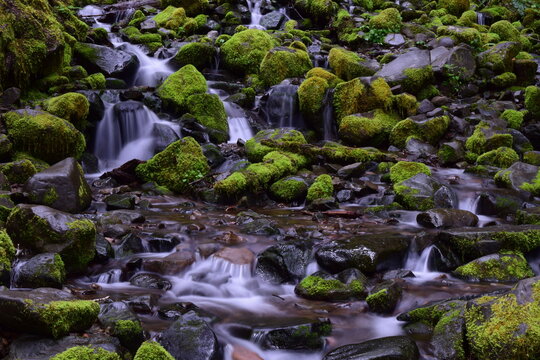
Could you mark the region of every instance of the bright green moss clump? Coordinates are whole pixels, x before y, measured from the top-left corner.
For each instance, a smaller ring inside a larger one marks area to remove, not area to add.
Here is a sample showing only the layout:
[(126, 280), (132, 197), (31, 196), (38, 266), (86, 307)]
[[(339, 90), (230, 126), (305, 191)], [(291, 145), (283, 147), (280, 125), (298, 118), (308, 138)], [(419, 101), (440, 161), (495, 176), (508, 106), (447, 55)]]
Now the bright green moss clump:
[(490, 26), (489, 32), (499, 35), (501, 41), (511, 41), (520, 42), (520, 33), (509, 21), (505, 20), (501, 20), (494, 23)]
[(363, 298), (365, 295), (365, 290), (363, 282), (360, 280), (353, 280), (350, 284), (346, 284), (336, 279), (326, 279), (319, 276), (311, 275), (302, 280), (295, 288), (295, 293), (300, 296), (309, 299), (335, 301), (346, 300), (350, 298)]
[(278, 84), (286, 78), (297, 77), (301, 77), (313, 67), (307, 51), (290, 48), (278, 47), (267, 52), (260, 65), (260, 79), (264, 82), (266, 86), (270, 86)]
[(405, 79), (401, 83), (404, 91), (413, 94), (417, 94), (421, 91), (425, 89), (428, 85), (432, 84), (434, 79), (432, 67), (431, 66), (427, 66), (422, 68), (411, 68), (404, 70)]
[(370, 28), (377, 29), (382, 29), (387, 30), (393, 32), (399, 32), (401, 28), (401, 22), (402, 18), (398, 10), (394, 8), (387, 8), (379, 13), (379, 14), (375, 16), (370, 19), (369, 24)]
[(136, 169), (137, 175), (145, 181), (154, 181), (158, 184), (166, 187), (170, 190), (179, 193), (183, 193), (187, 191), (191, 188), (191, 183), (205, 176), (209, 170), (209, 166), (200, 146), (194, 138), (190, 137), (185, 137), (171, 144), (164, 150), (156, 155), (145, 163), (139, 165)]
[(477, 164), (482, 165), (491, 165), (496, 166), (502, 168), (507, 168), (513, 164), (514, 162), (519, 161), (519, 156), (513, 149), (506, 147), (500, 147), (500, 148), (485, 153), (481, 155), (477, 158)]
[(0, 164), (0, 172), (5, 175), (10, 184), (23, 184), (32, 176), (37, 173), (37, 170), (31, 161), (26, 159), (21, 160), (7, 163)]
[(450, 123), (450, 120), (448, 116), (442, 116), (440, 117), (433, 118), (423, 122), (416, 122), (411, 119), (406, 119), (399, 122), (395, 125), (390, 133), (390, 143), (395, 146), (401, 148), (405, 147), (407, 139), (412, 136), (429, 143), (433, 145), (437, 144), (441, 138), (446, 132)]
[(300, 9), (301, 12), (311, 19), (316, 22), (321, 23), (328, 21), (332, 16), (335, 12), (337, 5), (330, 0), (295, 0), (294, 4), (296, 8)]
[(253, 29), (249, 29), (234, 34), (234, 35), (221, 46), (221, 52), (224, 64), (229, 70), (238, 72), (244, 74), (258, 74), (260, 65), (266, 54), (270, 50), (275, 47), (275, 40), (263, 30)]
[(260, 143), (265, 140), (270, 140), (274, 141), (278, 144), (295, 144), (297, 145), (308, 144), (302, 133), (296, 130), (284, 129), (269, 129), (260, 131), (251, 139), (246, 142), (245, 148), (248, 159), (252, 162), (260, 162), (266, 154), (267, 154), (275, 149), (271, 147)]
[(504, 73), (499, 75), (491, 79), (491, 83), (495, 86), (500, 89), (503, 89), (511, 86), (515, 84), (517, 80), (517, 78), (515, 74), (511, 72), (506, 72)]
[[(94, 348), (89, 346), (77, 346), (69, 349), (61, 353), (54, 356), (49, 360), (121, 360), (121, 358), (118, 354), (107, 351), (102, 348), (98, 347)], [(151, 360), (148, 357), (147, 360)]]
[(284, 202), (290, 202), (300, 200), (302, 200), (307, 194), (308, 187), (306, 183), (303, 179), (295, 177), (289, 177), (280, 180), (271, 185), (269, 190), (271, 195), (278, 200)]
[(393, 102), (392, 93), (390, 87), (382, 77), (375, 80), (367, 87), (363, 85), (359, 78), (344, 83), (338, 84), (335, 89), (333, 101), (338, 125), (343, 117), (348, 115), (367, 112), (376, 109), (390, 109)]
[(399, 117), (394, 114), (390, 114), (386, 113), (381, 110), (377, 110), (372, 114), (372, 117), (350, 115), (343, 118), (339, 125), (339, 136), (348, 143), (358, 146), (365, 146), (369, 145), (376, 146), (387, 142), (389, 134), (392, 129), (399, 120)]
[(298, 95), (300, 110), (304, 116), (310, 120), (320, 120), (324, 105), (323, 102), (326, 92), (329, 87), (327, 80), (317, 76), (312, 76), (303, 81), (299, 88), (297, 93)]
[(105, 89), (106, 85), (106, 80), (105, 76), (101, 73), (94, 73), (96, 74), (92, 74), (85, 78), (81, 80), (82, 83), (86, 85), (89, 89), (94, 90)]
[(93, 301), (81, 300), (72, 300), (70, 301), (55, 301), (45, 304), (39, 306), (36, 310), (39, 314), (41, 318), (47, 325), (51, 335), (56, 339), (73, 331), (81, 331), (90, 327), (96, 321), (100, 309), (99, 304)]
[(355, 53), (341, 48), (331, 48), (329, 55), (329, 64), (336, 74), (336, 76), (347, 81), (359, 77), (366, 76), (370, 76), (374, 74), (374, 71), (363, 64), (367, 61)]
[[(182, 7), (180, 10), (173, 6), (167, 6), (165, 9), (153, 17), (153, 19), (159, 26), (163, 26), (172, 30), (176, 27), (177, 29), (185, 21), (186, 17), (185, 11)], [(168, 22), (171, 21), (171, 23)]]
[(173, 60), (175, 64), (181, 67), (190, 64), (194, 66), (200, 71), (211, 66), (215, 56), (216, 50), (213, 45), (205, 42), (192, 42), (181, 47), (178, 51)]
[(536, 175), (535, 179), (533, 179), (531, 183), (525, 183), (521, 185), (522, 189), (531, 193), (536, 196), (540, 196), (540, 170)]
[(534, 274), (523, 255), (518, 252), (504, 252), (497, 256), (489, 256), (478, 259), (457, 268), (454, 272), (456, 276), (474, 281), (507, 282), (515, 282), (519, 280), (534, 276)]
[(187, 109), (187, 101), (190, 95), (205, 93), (207, 90), (207, 85), (206, 80), (202, 74), (192, 65), (187, 65), (169, 76), (157, 90), (157, 94), (162, 100), (165, 106), (172, 111), (183, 112)]
[(536, 118), (540, 118), (540, 87), (534, 86), (527, 86), (525, 93), (525, 106), (530, 113)]
[(146, 341), (140, 346), (135, 355), (134, 360), (175, 360), (159, 343), (152, 341)]
[(125, 347), (132, 352), (136, 351), (144, 340), (144, 335), (142, 327), (139, 321), (129, 320), (119, 320), (114, 323), (112, 334), (119, 339), (121, 344)]
[(44, 109), (48, 112), (72, 123), (78, 130), (83, 131), (86, 127), (86, 119), (88, 115), (90, 105), (88, 99), (83, 94), (70, 92), (59, 96), (48, 99), (43, 104)]
[(187, 111), (197, 119), (197, 121), (210, 130), (210, 138), (220, 143), (229, 140), (229, 130), (226, 112), (223, 103), (217, 94), (207, 94), (205, 93), (192, 95), (186, 100)]
[(408, 179), (420, 173), (423, 173), (427, 175), (431, 175), (431, 171), (425, 164), (421, 163), (414, 162), (400, 161), (390, 168), (390, 178), (392, 183), (396, 184)]
[(18, 110), (3, 115), (7, 130), (7, 134), (13, 143), (13, 147), (15, 151), (27, 152), (31, 155), (50, 163), (55, 163), (69, 157), (80, 158), (86, 147), (86, 143), (84, 137), (72, 124), (65, 120), (52, 115), (48, 113), (32, 110)]
[(314, 183), (309, 187), (307, 195), (307, 201), (311, 202), (318, 199), (332, 198), (334, 190), (332, 182), (332, 178), (327, 174), (323, 174), (316, 178)]
[(16, 250), (9, 236), (4, 230), (0, 230), (0, 273), (11, 270), (11, 265), (13, 260), (15, 256)]
[(338, 84), (344, 81), (340, 79), (340, 78), (328, 71), (324, 69), (319, 67), (315, 67), (307, 72), (306, 75), (306, 79), (308, 79), (312, 77), (318, 77), (323, 79), (327, 81), (328, 85), (332, 88), (333, 88)]
[(502, 119), (507, 121), (508, 125), (508, 127), (515, 129), (519, 129), (520, 128), (524, 118), (524, 113), (516, 110), (509, 109), (504, 111), (501, 115)]
[(449, 13), (456, 16), (460, 16), (465, 11), (469, 10), (470, 5), (469, 0), (439, 0), (438, 2), (438, 6), (439, 8), (448, 10)]

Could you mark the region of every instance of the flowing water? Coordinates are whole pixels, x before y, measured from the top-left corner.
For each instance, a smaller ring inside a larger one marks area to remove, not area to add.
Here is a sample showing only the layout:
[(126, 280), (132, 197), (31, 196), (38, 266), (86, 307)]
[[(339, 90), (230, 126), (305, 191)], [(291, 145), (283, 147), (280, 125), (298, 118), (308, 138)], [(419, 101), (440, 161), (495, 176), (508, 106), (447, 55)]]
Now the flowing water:
[(262, 19), (261, 8), (263, 0), (248, 0), (247, 3), (251, 17), (251, 22), (249, 26), (251, 28), (264, 29), (264, 27), (260, 25), (261, 17)]

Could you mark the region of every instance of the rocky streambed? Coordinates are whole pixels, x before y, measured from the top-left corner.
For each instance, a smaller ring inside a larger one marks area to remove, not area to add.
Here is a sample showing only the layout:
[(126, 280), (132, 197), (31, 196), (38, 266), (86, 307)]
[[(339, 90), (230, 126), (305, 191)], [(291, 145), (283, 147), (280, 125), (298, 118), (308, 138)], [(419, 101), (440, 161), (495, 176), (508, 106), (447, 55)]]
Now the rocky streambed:
[(0, 4), (0, 165), (0, 340), (0, 357), (7, 359), (131, 359), (234, 360), (257, 359), (536, 359), (540, 354), (538, 331), (540, 300), (540, 167), (539, 9), (531, 0), (473, 2), (457, 0), (394, 2), (372, 1), (267, 1), (141, 0), (137, 1), (15, 0)]

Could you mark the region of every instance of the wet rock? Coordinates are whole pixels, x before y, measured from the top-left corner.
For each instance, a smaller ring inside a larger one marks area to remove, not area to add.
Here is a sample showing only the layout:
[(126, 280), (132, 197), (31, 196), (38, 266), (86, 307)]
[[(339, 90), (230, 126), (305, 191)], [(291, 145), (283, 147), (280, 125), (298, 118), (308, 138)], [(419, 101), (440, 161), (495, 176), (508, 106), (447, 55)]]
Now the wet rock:
[(158, 342), (177, 360), (214, 360), (218, 359), (220, 351), (218, 341), (210, 326), (194, 312), (190, 311), (182, 316), (179, 320), (175, 321), (168, 329), (163, 332)]
[(476, 63), (475, 58), (470, 47), (466, 45), (461, 45), (448, 50), (442, 46), (431, 51), (432, 66), (434, 71), (447, 71), (448, 68), (460, 68), (460, 76), (465, 79), (474, 75), (476, 68)]
[(126, 225), (133, 224), (137, 224), (144, 223), (146, 219), (143, 215), (135, 211), (117, 210), (101, 214), (98, 220), (98, 224), (102, 226), (107, 225), (122, 224)]
[(276, 225), (278, 225), (268, 217), (251, 211), (247, 211), (239, 213), (236, 221), (237, 225), (240, 225), (240, 231), (243, 233), (253, 235), (278, 235), (280, 232)]
[(108, 261), (109, 259), (114, 258), (114, 250), (110, 242), (106, 240), (104, 236), (100, 234), (96, 234), (96, 254), (94, 260), (100, 263), (104, 263)]
[(346, 178), (357, 177), (362, 176), (366, 169), (368, 165), (367, 163), (363, 163), (357, 162), (359, 163), (355, 163), (348, 165), (346, 165), (340, 168), (337, 173), (338, 177), (348, 179)]
[(260, 21), (260, 25), (269, 30), (279, 29), (286, 18), (284, 14), (279, 11), (273, 11), (264, 15), (263, 15)]
[(405, 150), (408, 154), (413, 155), (416, 159), (425, 158), (436, 153), (435, 147), (430, 144), (415, 138), (411, 138), (406, 141)]
[(392, 270), (385, 272), (383, 276), (383, 280), (388, 280), (404, 278), (411, 277), (415, 277), (414, 273), (410, 270), (404, 269), (399, 269), (395, 270)]
[(432, 209), (425, 212), (423, 212), (417, 215), (417, 222), (424, 227), (433, 228), (451, 228), (472, 226), (476, 226), (478, 223), (478, 216), (466, 210), (452, 209)]
[(148, 271), (156, 272), (165, 275), (169, 275), (178, 274), (188, 266), (195, 262), (195, 258), (194, 254), (190, 251), (177, 251), (163, 258), (150, 258), (144, 259), (143, 264), (143, 268)]
[(220, 250), (212, 256), (223, 259), (233, 264), (242, 265), (251, 265), (255, 257), (253, 253), (249, 249), (245, 248), (233, 248), (227, 247)]
[(128, 77), (136, 71), (138, 67), (138, 61), (136, 56), (121, 50), (109, 48), (105, 46), (85, 43), (77, 43), (75, 50), (75, 56), (86, 69), (92, 72), (101, 72), (107, 77), (117, 77), (124, 78)]
[(394, 188), (396, 192), (396, 200), (402, 205), (408, 209), (413, 210), (427, 210), (436, 207), (451, 208), (457, 206), (457, 196), (452, 189), (423, 173), (420, 173), (402, 182)]
[(375, 74), (376, 76), (384, 78), (387, 82), (393, 83), (398, 82), (406, 78), (404, 72), (406, 69), (417, 68), (423, 68), (430, 65), (430, 52), (427, 50), (412, 50), (399, 56), (394, 60), (384, 65), (382, 69)]
[(155, 21), (151, 19), (147, 19), (140, 24), (140, 28), (141, 32), (145, 33), (146, 32), (153, 32), (157, 31), (158, 27), (156, 22)]
[(296, 283), (305, 276), (306, 268), (310, 260), (311, 254), (309, 243), (299, 241), (294, 243), (280, 244), (271, 246), (258, 255), (255, 270), (255, 274), (267, 281), (275, 284), (290, 283)]
[(516, 282), (523, 279), (534, 276), (534, 273), (521, 253), (504, 253), (487, 255), (459, 267), (452, 274), (467, 281), (474, 282)]
[(167, 233), (162, 236), (157, 234), (147, 239), (146, 239), (148, 243), (149, 251), (154, 252), (169, 252), (173, 250), (177, 245), (184, 241), (184, 236), (180, 234), (176, 233)]
[(48, 253), (44, 253), (35, 256), (29, 260), (25, 262), (20, 266), (16, 268), (12, 283), (12, 286), (22, 288), (30, 288), (47, 287), (61, 289), (65, 280), (65, 274), (64, 263), (58, 254)]
[(445, 313), (434, 328), (433, 337), (431, 343), (434, 350), (434, 354), (437, 359), (462, 359), (465, 354), (465, 330), (464, 307), (459, 307), (446, 313)]
[(484, 192), (479, 195), (477, 205), (475, 212), (481, 215), (488, 215), (502, 217), (512, 214), (515, 214), (518, 209), (522, 208), (523, 200), (520, 196), (511, 190), (506, 190), (500, 189), (503, 191), (494, 191)]
[(502, 73), (512, 71), (513, 58), (521, 51), (521, 44), (514, 42), (500, 42), (477, 56), (477, 62), (480, 67), (486, 68), (496, 73)]
[(3, 91), (0, 95), (0, 108), (4, 107), (2, 108), (8, 107), (15, 104), (19, 101), (21, 95), (21, 91), (19, 88), (11, 87)]
[(313, 300), (336, 301), (341, 301), (354, 298), (359, 299), (363, 299), (366, 294), (365, 286), (368, 279), (357, 269), (348, 269), (334, 276), (320, 271), (310, 275), (302, 280), (295, 288), (295, 293), (301, 297)]
[(391, 46), (399, 46), (404, 44), (405, 42), (405, 38), (400, 34), (387, 34), (384, 39), (384, 43)]
[(167, 280), (155, 274), (145, 273), (140, 273), (130, 278), (130, 284), (142, 288), (163, 290), (165, 291), (168, 290), (172, 287), (171, 283)]
[(418, 107), (418, 113), (422, 114), (425, 113), (429, 112), (435, 109), (435, 107), (432, 102), (427, 99), (425, 99), (421, 101)]
[(335, 273), (350, 268), (356, 268), (365, 273), (373, 273), (377, 271), (382, 271), (400, 268), (408, 248), (409, 239), (405, 235), (388, 233), (383, 235), (375, 234), (354, 237), (344, 240), (335, 240), (321, 246), (315, 255), (319, 265), (330, 272)]
[[(283, 328), (275, 329), (268, 331), (263, 330), (264, 334), (261, 343), (264, 349), (310, 350), (319, 350), (323, 348), (325, 343), (324, 337), (330, 335), (332, 330), (332, 326), (329, 319), (320, 319), (314, 322), (297, 325)], [(256, 329), (254, 333), (258, 333)]]
[(108, 196), (103, 200), (106, 204), (108, 210), (118, 210), (122, 209), (129, 210), (133, 210), (135, 206), (135, 202), (137, 198), (135, 195), (127, 194), (113, 194)]
[(68, 272), (85, 270), (87, 263), (95, 257), (95, 244), (96, 230), (94, 224), (88, 220), (80, 220), (69, 214), (41, 205), (34, 205), (20, 204), (13, 210), (6, 223), (6, 229), (14, 243), (18, 244), (34, 253), (41, 253), (45, 252), (58, 253), (62, 258)]
[(81, 167), (74, 158), (67, 158), (36, 174), (29, 179), (24, 186), (24, 190), (29, 193), (30, 200), (35, 204), (46, 205), (58, 210), (74, 213), (80, 212), (89, 207), (92, 200), (92, 192), (84, 177), (84, 173)]
[(534, 180), (540, 168), (540, 167), (520, 162), (516, 162), (506, 169), (500, 172), (499, 171), (495, 177), (496, 184), (517, 191), (521, 191), (524, 189), (522, 187), (524, 183), (533, 183)]
[(378, 313), (385, 313), (390, 314), (393, 312), (401, 298), (402, 292), (402, 287), (400, 283), (394, 280), (390, 280), (379, 284), (372, 290), (370, 295), (365, 299), (369, 307), (369, 310)]
[(30, 291), (20, 291), (4, 290), (0, 291), (0, 305), (3, 310), (0, 314), (0, 323), (3, 330), (32, 334), (51, 336), (57, 338), (66, 335), (70, 332), (82, 331), (90, 327), (97, 318), (99, 311), (99, 306), (95, 301), (77, 300), (69, 293), (59, 290), (48, 288), (41, 288)]
[(103, 326), (110, 329), (112, 335), (117, 337), (122, 345), (127, 348), (130, 352), (134, 353), (145, 339), (143, 330), (140, 322), (136, 315), (131, 311), (128, 305), (123, 302), (115, 302), (102, 305), (98, 319)]
[(326, 354), (323, 360), (382, 360), (386, 359), (401, 360), (415, 360), (419, 359), (419, 351), (414, 341), (405, 336), (394, 336), (371, 340), (361, 343), (342, 346)]
[(143, 240), (138, 236), (134, 234), (130, 233), (125, 236), (121, 239), (121, 243), (115, 250), (115, 257), (118, 258), (124, 257), (139, 253), (145, 252), (145, 248)]

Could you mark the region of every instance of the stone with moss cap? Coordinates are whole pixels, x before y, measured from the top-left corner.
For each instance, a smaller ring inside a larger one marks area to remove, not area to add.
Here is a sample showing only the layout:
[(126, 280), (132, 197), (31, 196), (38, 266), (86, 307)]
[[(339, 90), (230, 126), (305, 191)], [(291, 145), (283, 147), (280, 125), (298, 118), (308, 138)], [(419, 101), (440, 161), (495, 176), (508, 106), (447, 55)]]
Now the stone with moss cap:
[(370, 295), (365, 299), (368, 305), (370, 310), (377, 313), (392, 313), (401, 298), (402, 293), (402, 289), (400, 284), (395, 280), (390, 280), (377, 285), (372, 291)]
[(246, 142), (245, 147), (248, 159), (252, 162), (261, 162), (264, 156), (275, 149), (269, 146), (263, 145), (261, 142), (265, 140), (271, 140), (275, 141), (279, 144), (285, 144), (292, 143), (300, 145), (308, 143), (300, 131), (283, 128), (277, 129), (260, 130), (252, 139), (250, 139)]
[(306, 182), (303, 178), (295, 176), (291, 176), (279, 180), (271, 185), (269, 189), (271, 196), (279, 201), (285, 202), (302, 201), (307, 194), (308, 186)]
[(0, 304), (4, 310), (0, 315), (0, 319), (4, 329), (12, 331), (50, 336), (58, 338), (72, 332), (82, 331), (90, 327), (95, 321), (99, 312), (99, 304), (93, 301), (78, 300), (69, 293), (51, 288), (42, 288), (30, 291), (16, 291), (6, 290), (0, 291)]
[(457, 16), (461, 16), (462, 13), (468, 10), (469, 10), (470, 5), (469, 0), (439, 0), (438, 3), (438, 7), (442, 9), (447, 9), (450, 14)]
[(338, 301), (342, 301), (355, 298), (358, 299), (364, 299), (366, 295), (365, 287), (367, 279), (362, 273), (357, 270), (346, 279), (339, 275), (349, 271), (346, 270), (339, 274), (332, 276), (323, 272), (317, 272), (304, 278), (295, 288), (295, 293), (301, 297), (313, 300)]
[(518, 55), (521, 50), (521, 44), (517, 42), (501, 42), (496, 45), (481, 53), (477, 56), (477, 60), (479, 67), (484, 67), (493, 71), (497, 74), (508, 72), (513, 70), (513, 59)]
[(295, 0), (294, 5), (302, 13), (314, 21), (318, 23), (323, 23), (330, 20), (333, 15), (337, 9), (337, 4), (330, 0)]
[(188, 112), (195, 117), (198, 122), (208, 129), (211, 140), (212, 140), (218, 143), (226, 142), (229, 138), (229, 128), (227, 119), (227, 115), (225, 111), (224, 105), (218, 95), (214, 94), (196, 94), (192, 95), (187, 98), (186, 107)]
[(396, 114), (387, 113), (379, 109), (373, 112), (361, 114), (361, 116), (357, 115), (350, 115), (343, 118), (340, 123), (338, 131), (340, 138), (349, 144), (357, 146), (376, 146), (381, 145), (387, 142), (389, 134), (392, 129), (400, 119)]
[(146, 341), (140, 346), (135, 355), (134, 360), (174, 360), (174, 358), (158, 343), (154, 341)]
[(401, 22), (402, 19), (400, 13), (397, 9), (393, 8), (387, 8), (379, 13), (379, 14), (374, 16), (369, 20), (369, 24), (370, 28), (375, 29), (379, 29), (386, 30), (390, 32), (399, 32), (401, 28), (402, 23)]
[(500, 41), (511, 41), (520, 42), (520, 33), (509, 21), (505, 20), (501, 20), (494, 23), (490, 26), (489, 32), (499, 35)]
[(79, 220), (71, 215), (45, 206), (35, 205), (19, 204), (11, 213), (6, 222), (6, 228), (7, 232), (15, 243), (35, 253), (50, 252), (59, 254), (64, 262), (67, 272), (76, 272), (85, 270), (88, 263), (94, 258), (96, 230), (94, 224), (89, 220)]
[(519, 111), (511, 109), (506, 109), (501, 115), (501, 119), (506, 120), (509, 128), (515, 129), (519, 129), (524, 119), (524, 112)]
[(390, 169), (390, 178), (392, 183), (396, 184), (408, 179), (420, 173), (423, 173), (427, 175), (431, 175), (431, 170), (426, 165), (422, 163), (414, 162), (401, 161), (393, 165)]
[(15, 257), (16, 250), (9, 236), (5, 230), (0, 230), (0, 284), (5, 285), (9, 285), (10, 279), (10, 274), (12, 262)]
[(501, 147), (497, 149), (489, 151), (481, 155), (477, 159), (477, 164), (484, 165), (492, 165), (501, 168), (507, 168), (511, 166), (515, 162), (519, 161), (519, 156), (513, 149), (506, 147)]
[(521, 252), (501, 252), (503, 253), (487, 255), (459, 267), (453, 273), (455, 276), (473, 282), (515, 282), (535, 275)]
[(392, 94), (389, 84), (382, 78), (378, 78), (374, 80), (367, 86), (362, 83), (360, 79), (357, 78), (347, 82), (338, 84), (335, 88), (333, 102), (335, 109), (336, 118), (338, 125), (343, 117), (348, 115), (367, 112), (376, 109), (390, 109), (392, 105)]
[(51, 360), (121, 360), (121, 357), (117, 354), (113, 352), (108, 351), (100, 347), (84, 346), (77, 346), (67, 349), (67, 350), (52, 357), (51, 356)]
[(171, 61), (178, 66), (182, 67), (186, 65), (190, 64), (194, 66), (200, 71), (210, 67), (214, 60), (216, 52), (216, 48), (212, 44), (205, 42), (193, 42), (182, 46)]
[(400, 148), (404, 148), (407, 140), (411, 136), (427, 142), (433, 145), (437, 144), (441, 138), (446, 132), (450, 123), (450, 118), (445, 115), (438, 117), (432, 118), (421, 122), (417, 122), (409, 118), (401, 121), (395, 125), (390, 133), (389, 139), (391, 144)]
[(333, 198), (334, 189), (331, 176), (327, 174), (324, 174), (317, 177), (312, 185), (309, 187), (306, 199), (309, 203), (319, 199)]
[(198, 94), (204, 94), (207, 90), (207, 85), (206, 80), (202, 74), (192, 65), (187, 65), (170, 75), (158, 89), (156, 93), (163, 102), (164, 106), (171, 111), (179, 113), (182, 113), (188, 110), (188, 99), (191, 95)]
[(336, 74), (336, 76), (347, 81), (351, 80), (357, 77), (366, 76), (370, 76), (374, 74), (376, 70), (371, 67), (366, 59), (362, 58), (354, 52), (340, 48), (335, 47), (330, 50), (329, 57), (329, 64)]
[(259, 74), (260, 65), (266, 54), (270, 50), (276, 45), (275, 41), (269, 34), (262, 30), (254, 29), (249, 29), (236, 33), (221, 46), (221, 53), (224, 64), (224, 66), (230, 70), (245, 74)]
[(26, 152), (45, 161), (53, 163), (64, 159), (71, 156), (78, 158), (82, 155), (86, 147), (86, 143), (84, 137), (72, 124), (65, 120), (45, 112), (33, 110), (18, 110), (3, 114), (3, 118), (7, 129), (7, 133), (13, 144), (14, 150)]
[(536, 118), (540, 118), (540, 87), (534, 86), (528, 86), (525, 91), (525, 106), (532, 116)]
[(278, 84), (286, 78), (300, 77), (310, 70), (313, 66), (307, 51), (292, 48), (282, 47), (277, 47), (267, 52), (260, 65), (260, 78), (266, 86), (270, 86)]
[(163, 26), (168, 29), (175, 30), (184, 23), (187, 17), (184, 9), (169, 5), (167, 7), (152, 18), (158, 26)]
[(323, 108), (325, 107), (324, 101), (329, 85), (326, 79), (316, 76), (311, 76), (302, 82), (297, 92), (298, 96), (300, 110), (305, 117), (312, 124), (314, 128), (323, 128), (322, 119)]
[(37, 170), (34, 165), (30, 160), (24, 159), (0, 164), (0, 172), (6, 177), (10, 184), (23, 184), (37, 172)]
[(194, 138), (190, 137), (185, 137), (171, 144), (164, 150), (153, 157), (145, 163), (139, 165), (136, 169), (137, 176), (146, 181), (154, 181), (158, 184), (166, 187), (170, 190), (179, 193), (184, 193), (190, 190), (192, 182), (200, 179), (206, 175), (209, 170), (209, 166), (200, 146)]
[(78, 130), (83, 131), (86, 127), (86, 121), (89, 111), (90, 104), (87, 98), (83, 94), (70, 92), (59, 96), (48, 99), (43, 103), (44, 110), (54, 115), (64, 119), (72, 123)]
[(306, 73), (306, 79), (308, 79), (312, 77), (318, 77), (323, 79), (327, 81), (329, 86), (333, 88), (338, 84), (344, 81), (338, 77), (334, 74), (324, 69), (319, 67), (315, 67), (310, 70)]
[(17, 276), (14, 277), (12, 286), (16, 287), (23, 288), (32, 288), (47, 287), (61, 289), (65, 280), (65, 268), (62, 259), (58, 254), (47, 253), (43, 253), (33, 257), (29, 260), (20, 266), (17, 272)]

